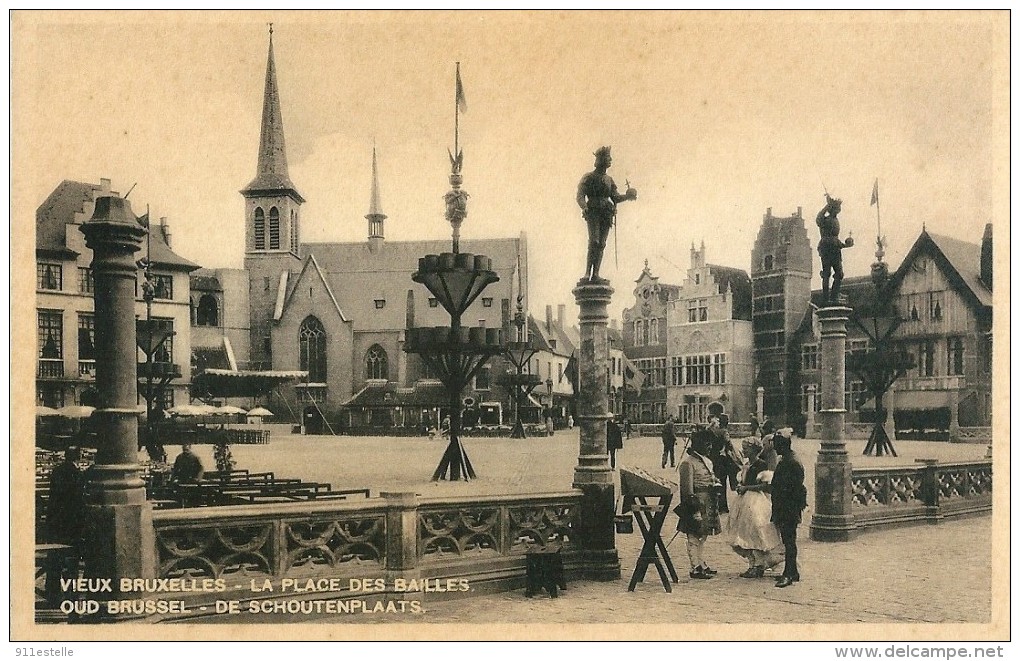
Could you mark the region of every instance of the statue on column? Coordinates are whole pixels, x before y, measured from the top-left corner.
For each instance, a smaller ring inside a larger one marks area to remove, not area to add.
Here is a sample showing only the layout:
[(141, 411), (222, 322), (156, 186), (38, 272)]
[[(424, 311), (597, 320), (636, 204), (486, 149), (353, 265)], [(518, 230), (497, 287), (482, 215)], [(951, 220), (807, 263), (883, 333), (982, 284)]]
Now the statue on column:
[[(820, 238), (817, 249), (821, 260), (821, 270), (823, 305), (839, 304), (840, 285), (843, 279), (842, 256), (842, 250), (853, 246), (852, 236), (843, 241), (839, 239), (840, 227), (838, 216), (841, 210), (841, 200), (833, 197), (826, 193), (826, 206), (817, 214), (816, 221), (820, 234)], [(831, 288), (829, 281), (831, 275)]]
[(591, 282), (605, 281), (598, 276), (609, 233), (615, 222), (617, 204), (624, 201), (637, 199), (637, 191), (629, 186), (624, 194), (620, 194), (614, 181), (606, 172), (612, 164), (611, 147), (603, 146), (594, 153), (595, 157), (594, 170), (584, 175), (578, 186), (577, 201), (588, 227), (588, 244), (586, 268), (583, 278)]

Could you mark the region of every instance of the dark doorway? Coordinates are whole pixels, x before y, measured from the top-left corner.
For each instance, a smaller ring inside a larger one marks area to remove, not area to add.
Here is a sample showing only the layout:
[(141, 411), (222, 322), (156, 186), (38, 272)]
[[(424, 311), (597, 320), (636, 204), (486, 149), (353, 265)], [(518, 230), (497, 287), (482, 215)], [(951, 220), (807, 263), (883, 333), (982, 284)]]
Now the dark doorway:
[(319, 435), (324, 433), (324, 421), (321, 412), (317, 407), (309, 406), (303, 411), (304, 433), (311, 435)]

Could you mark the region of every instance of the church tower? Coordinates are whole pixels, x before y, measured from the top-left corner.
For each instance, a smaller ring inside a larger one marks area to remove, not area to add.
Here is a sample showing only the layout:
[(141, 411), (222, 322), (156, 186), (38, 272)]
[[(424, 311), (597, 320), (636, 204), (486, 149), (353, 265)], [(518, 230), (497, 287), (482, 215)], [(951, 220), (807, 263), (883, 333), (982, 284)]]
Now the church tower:
[(382, 248), (384, 239), (384, 222), (388, 216), (382, 210), (380, 196), (376, 150), (373, 146), (372, 175), (372, 180), (370, 206), (369, 212), (365, 217), (368, 221), (368, 239), (370, 251), (374, 254), (378, 253)]
[(273, 50), (273, 30), (270, 24), (259, 151), (255, 178), (239, 192), (245, 197), (245, 267), (249, 273), (251, 359), (256, 368), (270, 368), (272, 361), (272, 349), (270, 339), (271, 320), (280, 287), (286, 287), (287, 273), (300, 270), (300, 207), (304, 200), (289, 177), (280, 99)]

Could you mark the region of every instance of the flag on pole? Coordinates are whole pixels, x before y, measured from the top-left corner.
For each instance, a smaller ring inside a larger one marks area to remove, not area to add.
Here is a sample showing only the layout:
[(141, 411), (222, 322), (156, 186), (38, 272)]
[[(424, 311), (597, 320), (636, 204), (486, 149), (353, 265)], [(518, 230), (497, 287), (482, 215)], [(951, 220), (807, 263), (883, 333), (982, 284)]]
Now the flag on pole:
[(138, 221), (143, 227), (148, 228), (150, 221), (149, 216), (149, 212), (147, 212), (142, 216), (138, 217)]
[(467, 107), (464, 91), (459, 68), (459, 63), (457, 63), (456, 76), (456, 103), (458, 108), (461, 113), (466, 113)]
[(876, 177), (874, 185), (870, 204), (873, 206), (878, 204), (879, 200), (878, 181)]
[(645, 374), (639, 370), (624, 354), (623, 358), (625, 385), (633, 389), (640, 395), (642, 386), (645, 380)]

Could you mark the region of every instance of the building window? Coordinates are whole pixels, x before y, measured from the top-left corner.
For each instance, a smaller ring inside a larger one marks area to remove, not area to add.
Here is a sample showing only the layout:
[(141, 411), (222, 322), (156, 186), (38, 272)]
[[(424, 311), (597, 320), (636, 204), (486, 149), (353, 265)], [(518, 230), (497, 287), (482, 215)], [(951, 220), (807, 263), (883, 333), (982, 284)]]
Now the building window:
[(685, 385), (709, 385), (711, 382), (711, 355), (705, 354), (704, 355), (690, 356), (685, 357)]
[(438, 299), (434, 297), (429, 297), (428, 302), (428, 304), (430, 308), (434, 308), (438, 307)]
[(61, 264), (37, 263), (37, 290), (53, 290), (58, 291), (62, 289), (62, 268)]
[(707, 299), (692, 299), (688, 301), (688, 322), (691, 323), (706, 321), (708, 320), (708, 316)]
[(934, 321), (941, 321), (943, 317), (943, 310), (942, 306), (943, 302), (943, 292), (941, 291), (928, 292), (928, 300), (929, 320)]
[(254, 233), (254, 250), (264, 250), (266, 246), (266, 238), (265, 213), (261, 207), (257, 207), (254, 211), (253, 221)]
[(867, 392), (863, 383), (858, 380), (853, 380), (846, 384), (844, 408), (848, 411), (859, 411), (860, 409), (867, 400)]
[(161, 275), (157, 274), (152, 276), (154, 292), (154, 298), (165, 300), (173, 300), (173, 279), (172, 275)]
[(82, 293), (90, 294), (94, 293), (94, 281), (92, 269), (88, 267), (78, 267), (78, 282), (79, 292)]
[(854, 339), (846, 342), (845, 357), (846, 364), (850, 364), (851, 360), (851, 356), (858, 356), (868, 353), (871, 347), (869, 339)]
[(326, 400), (326, 388), (321, 385), (300, 385), (295, 388), (298, 401), (302, 403), (324, 404)]
[(218, 311), (218, 304), (214, 295), (210, 294), (203, 294), (199, 301), (196, 316), (197, 326), (219, 326)]
[(678, 409), (678, 422), (682, 424), (689, 424), (702, 423), (706, 422), (707, 416), (708, 397), (696, 395), (684, 395), (683, 402)]
[(58, 385), (47, 383), (42, 383), (37, 385), (37, 402), (41, 405), (56, 409), (63, 407), (65, 402), (64, 393), (64, 388)]
[(48, 378), (63, 377), (63, 344), (62, 311), (38, 311), (38, 317), (39, 373), (39, 377)]
[(659, 344), (659, 330), (658, 319), (651, 319), (649, 323), (649, 332), (650, 344)]
[(280, 233), (280, 219), (279, 210), (274, 205), (269, 212), (269, 250), (275, 250), (280, 248), (280, 242), (281, 238)]
[(491, 386), (491, 372), (490, 367), (487, 365), (478, 370), (475, 376), (475, 383), (474, 390), (490, 390)]
[(684, 385), (683, 378), (683, 359), (674, 355), (671, 359), (671, 376), (670, 383), (674, 386), (680, 386)]
[(388, 364), (387, 353), (380, 345), (376, 344), (371, 347), (366, 355), (366, 379), (381, 379), (388, 380)]
[(801, 369), (804, 371), (812, 371), (818, 369), (818, 355), (819, 348), (817, 344), (805, 344), (802, 348), (801, 358), (802, 360)]
[(163, 332), (167, 333), (167, 337), (153, 353), (152, 361), (158, 363), (173, 363), (173, 332), (174, 320), (171, 318), (154, 318), (152, 319), (156, 332)]
[(308, 372), (308, 383), (326, 383), (327, 366), (326, 351), (326, 332), (320, 321), (315, 316), (309, 316), (302, 323), (299, 332), (300, 370)]
[(643, 320), (636, 320), (634, 323), (634, 346), (642, 346), (642, 333), (644, 325)]
[(931, 340), (926, 340), (919, 343), (918, 372), (919, 376), (924, 377), (930, 377), (935, 376), (935, 342)]
[(483, 297), (482, 299), (482, 303), (483, 307), (490, 308), (492, 307), (493, 302), (493, 298), (489, 297)]
[(95, 376), (95, 318), (93, 314), (78, 314), (78, 350), (79, 376)]
[(964, 374), (964, 350), (963, 339), (960, 337), (951, 337), (947, 339), (947, 374), (951, 376), (958, 376)]
[(918, 295), (914, 294), (903, 296), (904, 301), (901, 309), (904, 311), (904, 319), (908, 321), (919, 321), (921, 316), (919, 309)]
[(696, 285), (700, 284), (700, 274), (695, 274), (695, 279), (694, 277), (695, 283)]
[(376, 299), (375, 298), (374, 303), (376, 309), (382, 309), (384, 308), (386, 303), (385, 299)]
[(768, 271), (774, 269), (774, 259), (773, 255), (765, 255), (763, 259), (763, 270)]
[(713, 355), (713, 382), (716, 384), (726, 384), (726, 353), (718, 353)]

